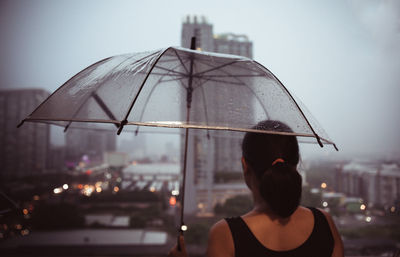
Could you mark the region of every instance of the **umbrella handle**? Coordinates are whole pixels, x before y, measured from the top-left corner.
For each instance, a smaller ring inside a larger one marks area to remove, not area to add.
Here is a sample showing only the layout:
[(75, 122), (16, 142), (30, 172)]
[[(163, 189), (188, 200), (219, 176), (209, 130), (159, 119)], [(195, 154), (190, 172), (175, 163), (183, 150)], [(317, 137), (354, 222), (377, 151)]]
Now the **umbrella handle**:
[(181, 235), (178, 235), (177, 240), (177, 247), (178, 251), (181, 251), (182, 249), (180, 243), (179, 236)]
[(181, 248), (179, 237), (182, 236), (183, 236), (183, 232), (180, 228), (179, 233), (179, 235), (177, 237), (177, 247), (178, 251), (182, 251), (182, 246)]

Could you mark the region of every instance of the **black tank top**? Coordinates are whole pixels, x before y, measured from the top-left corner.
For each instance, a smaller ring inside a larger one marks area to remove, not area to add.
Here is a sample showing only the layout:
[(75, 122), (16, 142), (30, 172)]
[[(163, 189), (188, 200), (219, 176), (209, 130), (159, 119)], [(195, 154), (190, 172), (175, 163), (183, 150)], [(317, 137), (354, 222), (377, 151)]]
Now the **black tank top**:
[(324, 214), (316, 208), (309, 208), (312, 212), (314, 216), (314, 226), (311, 234), (307, 240), (298, 247), (291, 250), (283, 251), (274, 251), (263, 246), (253, 234), (241, 217), (225, 218), (230, 228), (234, 243), (235, 251), (235, 257), (304, 257), (331, 257), (334, 245), (334, 240), (328, 223)]

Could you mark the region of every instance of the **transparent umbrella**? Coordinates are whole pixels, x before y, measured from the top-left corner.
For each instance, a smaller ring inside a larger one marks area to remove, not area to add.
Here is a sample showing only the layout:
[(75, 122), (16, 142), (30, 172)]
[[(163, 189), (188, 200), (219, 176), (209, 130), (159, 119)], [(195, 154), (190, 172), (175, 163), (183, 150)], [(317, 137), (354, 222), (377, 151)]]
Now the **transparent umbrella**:
[[(147, 52), (119, 55), (104, 59), (88, 67), (77, 74), (60, 87), (19, 124), (20, 127), (24, 122), (41, 122), (63, 126), (65, 130), (69, 127), (100, 129), (115, 129), (119, 135), (128, 125), (176, 128), (185, 128), (185, 142), (183, 170), (183, 193), (185, 183), (188, 140), (189, 131), (197, 129), (207, 130), (208, 135), (222, 131), (234, 131), (266, 133), (297, 136), (303, 142), (317, 142), (321, 147), (325, 144), (334, 144), (318, 124), (310, 123), (311, 116), (300, 108), (285, 86), (266, 68), (254, 60), (239, 56), (204, 52), (177, 47), (171, 47), (164, 49)], [(282, 131), (279, 127), (261, 131), (250, 128), (262, 120), (277, 120), (287, 124), (293, 131)], [(181, 210), (181, 226), (183, 223), (183, 204)]]

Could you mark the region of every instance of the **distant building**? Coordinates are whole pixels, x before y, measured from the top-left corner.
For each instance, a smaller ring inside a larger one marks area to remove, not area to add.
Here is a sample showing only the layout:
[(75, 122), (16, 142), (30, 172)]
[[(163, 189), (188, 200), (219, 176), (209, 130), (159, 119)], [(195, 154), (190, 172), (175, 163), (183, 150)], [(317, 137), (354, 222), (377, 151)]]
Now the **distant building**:
[(190, 48), (191, 40), (192, 36), (196, 37), (196, 48), (203, 51), (210, 51), (210, 52), (214, 51), (214, 47), (213, 30), (212, 24), (209, 24), (204, 16), (199, 19), (197, 16), (191, 17), (187, 16), (185, 21), (183, 22), (182, 27), (181, 40), (181, 44), (183, 47)]
[(400, 201), (400, 168), (395, 164), (386, 164), (362, 162), (355, 162), (355, 161), (337, 168), (337, 186), (339, 191), (344, 193), (349, 196), (360, 197), (371, 206), (381, 206), (389, 209), (394, 206)]
[(242, 34), (227, 33), (217, 34), (213, 35), (213, 26), (207, 20), (204, 16), (200, 17), (194, 16), (193, 17), (187, 16), (182, 25), (181, 42), (181, 46), (188, 48), (190, 48), (191, 40), (192, 37), (196, 37), (196, 49), (203, 51), (214, 52), (238, 55), (243, 56), (250, 58), (253, 58), (253, 43), (249, 40), (247, 36)]
[(21, 127), (17, 129), (16, 127), (22, 119), (26, 118), (37, 106), (49, 96), (49, 92), (41, 89), (15, 89), (11, 90), (0, 90), (0, 176), (5, 179), (17, 177), (22, 177), (45, 172), (50, 142), (50, 130), (49, 125), (44, 124), (27, 122)]
[(253, 48), (252, 43), (248, 38), (246, 35), (239, 35), (231, 33), (225, 33), (227, 34), (222, 34), (214, 35), (214, 52), (230, 54), (238, 55), (247, 57), (252, 59), (253, 55)]
[(83, 156), (88, 156), (90, 160), (94, 161), (101, 162), (103, 157), (103, 153), (110, 151), (116, 151), (116, 133), (112, 131), (102, 131), (86, 129), (71, 129), (71, 128), (67, 130), (66, 137), (66, 160), (68, 161), (77, 162), (81, 160)]
[[(227, 131), (223, 137), (206, 139), (201, 136), (195, 135), (189, 137), (189, 145), (192, 149), (191, 153), (188, 157), (188, 164), (186, 192), (187, 196), (186, 199), (198, 199), (196, 202), (188, 200), (185, 204), (185, 212), (192, 213), (200, 209), (206, 212), (212, 212), (215, 204), (218, 200), (215, 198), (214, 181), (214, 176), (215, 172), (241, 172), (241, 137), (244, 136), (237, 133)], [(181, 46), (190, 48), (191, 38), (196, 36), (196, 49), (203, 51), (231, 54), (244, 56), (249, 58), (253, 58), (253, 47), (252, 43), (247, 36), (230, 33), (213, 35), (213, 26), (207, 21), (205, 17), (193, 17), (187, 16), (182, 25)], [(224, 111), (222, 108), (218, 108), (213, 112)], [(215, 102), (218, 102), (218, 95), (216, 95)], [(183, 139), (181, 147), (183, 149)], [(252, 100), (253, 99), (249, 99), (249, 104)]]

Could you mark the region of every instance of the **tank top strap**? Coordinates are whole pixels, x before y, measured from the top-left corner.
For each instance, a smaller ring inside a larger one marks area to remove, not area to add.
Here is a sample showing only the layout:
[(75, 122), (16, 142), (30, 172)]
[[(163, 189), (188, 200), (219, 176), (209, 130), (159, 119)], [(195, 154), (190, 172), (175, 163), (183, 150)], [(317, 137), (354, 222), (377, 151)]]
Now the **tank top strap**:
[(257, 249), (257, 241), (254, 240), (254, 236), (253, 234), (248, 227), (241, 217), (237, 217), (225, 218), (225, 219), (229, 226), (234, 243), (235, 251), (235, 257), (241, 257), (248, 256), (249, 249), (254, 249), (255, 246)]
[(334, 241), (332, 233), (330, 226), (326, 217), (319, 209), (312, 207), (306, 207), (309, 209), (313, 212), (314, 217), (315, 221), (313, 235), (312, 240), (314, 245), (324, 245), (326, 249), (328, 252), (332, 252), (333, 250)]

